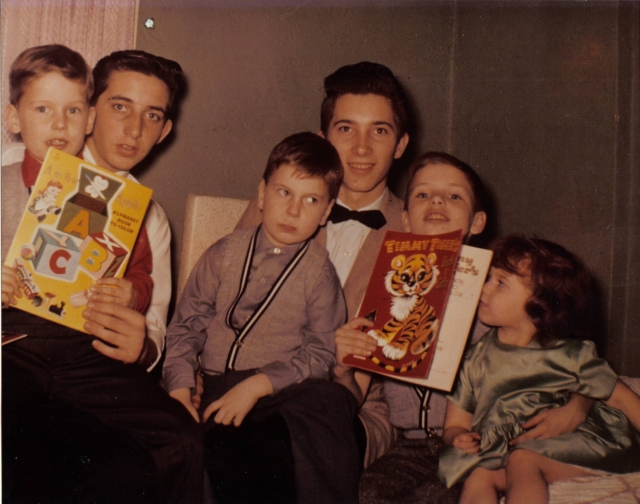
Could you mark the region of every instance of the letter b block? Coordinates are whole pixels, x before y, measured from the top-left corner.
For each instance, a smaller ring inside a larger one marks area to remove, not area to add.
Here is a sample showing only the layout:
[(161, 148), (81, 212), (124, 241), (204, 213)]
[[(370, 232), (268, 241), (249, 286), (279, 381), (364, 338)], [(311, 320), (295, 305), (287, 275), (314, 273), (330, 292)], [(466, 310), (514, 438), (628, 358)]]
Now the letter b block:
[(121, 246), (112, 238), (104, 232), (88, 235), (81, 244), (80, 249), (82, 252), (79, 265), (91, 276), (96, 279), (114, 276), (122, 262), (127, 258), (127, 250)]

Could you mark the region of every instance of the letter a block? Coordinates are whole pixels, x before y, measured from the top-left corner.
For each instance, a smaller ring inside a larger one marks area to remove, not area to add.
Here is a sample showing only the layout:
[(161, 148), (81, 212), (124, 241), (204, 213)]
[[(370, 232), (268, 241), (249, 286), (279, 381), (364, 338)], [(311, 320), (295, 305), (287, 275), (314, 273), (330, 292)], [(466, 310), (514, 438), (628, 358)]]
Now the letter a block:
[(45, 229), (41, 227), (37, 229), (36, 236), (33, 242), (36, 252), (32, 262), (34, 270), (39, 273), (68, 281), (74, 281), (80, 255), (80, 251), (71, 237), (51, 230)]
[(103, 232), (88, 235), (81, 244), (79, 249), (83, 252), (80, 258), (80, 267), (95, 279), (114, 276), (122, 262), (126, 259), (128, 251), (119, 244), (110, 236)]
[(108, 220), (108, 205), (115, 195), (118, 189), (122, 186), (122, 182), (94, 171), (85, 165), (81, 165), (79, 191), (66, 201), (57, 225), (58, 230), (84, 240), (89, 235), (104, 231)]

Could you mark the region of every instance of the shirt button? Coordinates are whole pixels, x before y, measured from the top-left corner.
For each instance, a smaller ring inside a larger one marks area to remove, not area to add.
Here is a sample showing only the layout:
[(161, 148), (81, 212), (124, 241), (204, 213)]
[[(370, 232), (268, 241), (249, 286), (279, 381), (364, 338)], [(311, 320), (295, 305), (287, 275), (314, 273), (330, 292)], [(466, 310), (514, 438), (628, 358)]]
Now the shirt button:
[(282, 253), (282, 250), (279, 248), (277, 247), (273, 249), (274, 254), (276, 254), (277, 255)]

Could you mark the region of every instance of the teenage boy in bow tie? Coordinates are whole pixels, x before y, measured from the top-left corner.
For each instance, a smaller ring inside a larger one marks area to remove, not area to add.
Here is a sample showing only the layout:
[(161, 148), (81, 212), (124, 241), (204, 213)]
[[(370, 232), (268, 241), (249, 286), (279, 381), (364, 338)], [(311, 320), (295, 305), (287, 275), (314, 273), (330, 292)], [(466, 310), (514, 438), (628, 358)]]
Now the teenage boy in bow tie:
[[(401, 216), (404, 203), (387, 188), (387, 180), (394, 161), (401, 158), (409, 142), (408, 127), (409, 108), (401, 85), (388, 67), (375, 63), (362, 62), (341, 67), (324, 80), (325, 97), (321, 107), (321, 135), (328, 139), (339, 153), (344, 169), (344, 177), (336, 203), (326, 226), (320, 229), (316, 239), (326, 246), (344, 290), (350, 320), (356, 316), (385, 233), (389, 230), (404, 231)], [(364, 463), (365, 467), (389, 450), (397, 434), (389, 420), (389, 410), (382, 391), (382, 382), (377, 378), (373, 378), (367, 396), (360, 410), (357, 430), (361, 443), (367, 445)], [(255, 199), (240, 220), (238, 227), (254, 225), (262, 220)]]

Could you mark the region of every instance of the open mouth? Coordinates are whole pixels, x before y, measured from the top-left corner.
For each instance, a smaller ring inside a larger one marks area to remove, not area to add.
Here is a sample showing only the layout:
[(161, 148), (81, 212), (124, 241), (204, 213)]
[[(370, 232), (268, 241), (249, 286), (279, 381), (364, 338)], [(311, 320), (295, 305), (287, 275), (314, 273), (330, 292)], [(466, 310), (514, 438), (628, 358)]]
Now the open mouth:
[(448, 218), (442, 214), (438, 213), (431, 213), (426, 216), (424, 220), (428, 222), (444, 222), (448, 221)]
[(56, 138), (57, 139), (52, 139), (46, 142), (46, 145), (50, 147), (55, 147), (53, 148), (61, 149), (68, 145), (68, 141), (64, 139)]
[(374, 163), (348, 163), (348, 165), (352, 170), (357, 171), (364, 171), (372, 169), (375, 165)]

